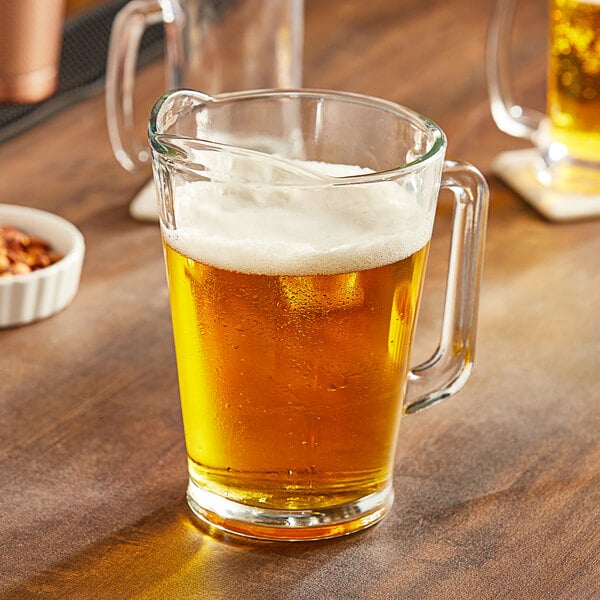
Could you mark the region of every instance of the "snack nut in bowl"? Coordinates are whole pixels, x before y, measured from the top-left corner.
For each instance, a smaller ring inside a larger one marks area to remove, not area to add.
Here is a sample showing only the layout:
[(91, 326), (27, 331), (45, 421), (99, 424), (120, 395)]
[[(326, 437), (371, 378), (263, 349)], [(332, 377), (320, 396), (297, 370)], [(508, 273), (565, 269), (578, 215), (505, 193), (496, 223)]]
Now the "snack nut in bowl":
[(27, 207), (0, 203), (0, 328), (22, 325), (49, 317), (69, 305), (77, 292), (83, 261), (85, 246), (82, 234), (74, 225), (57, 215), (45, 211)]

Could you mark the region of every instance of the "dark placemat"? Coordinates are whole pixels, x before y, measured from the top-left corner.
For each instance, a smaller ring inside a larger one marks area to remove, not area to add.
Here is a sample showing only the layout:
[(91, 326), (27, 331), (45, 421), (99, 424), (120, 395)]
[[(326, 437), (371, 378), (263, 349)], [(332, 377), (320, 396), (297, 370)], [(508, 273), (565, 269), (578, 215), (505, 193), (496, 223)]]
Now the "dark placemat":
[[(64, 28), (58, 87), (56, 92), (49, 99), (33, 104), (0, 103), (0, 142), (14, 136), (83, 97), (103, 90), (108, 47), (112, 23), (117, 12), (126, 4), (128, 0), (119, 0), (104, 5), (67, 20)], [(164, 49), (163, 25), (158, 24), (147, 29), (142, 39), (140, 47), (139, 67), (160, 56)]]

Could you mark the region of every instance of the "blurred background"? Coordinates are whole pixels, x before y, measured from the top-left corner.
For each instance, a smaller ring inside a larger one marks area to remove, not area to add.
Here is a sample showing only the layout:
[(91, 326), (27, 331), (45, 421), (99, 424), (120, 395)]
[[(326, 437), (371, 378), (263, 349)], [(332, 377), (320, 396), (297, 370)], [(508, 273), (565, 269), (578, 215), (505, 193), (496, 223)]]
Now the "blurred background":
[[(411, 0), (374, 0), (368, 3), (339, 0), (305, 0), (304, 86), (354, 91), (379, 96), (409, 106), (438, 121), (450, 139), (451, 148), (458, 145), (461, 156), (468, 160), (476, 160), (484, 171), (492, 157), (479, 151), (490, 145), (473, 135), (473, 128), (490, 124), (485, 75), (485, 48), (487, 28), (494, 4), (493, 0), (484, 0), (466, 8), (463, 2), (428, 0), (425, 6)], [(13, 2), (22, 12), (42, 1), (44, 6), (56, 3), (65, 5), (57, 88), (51, 95), (37, 102), (17, 103), (0, 94), (0, 143), (68, 105), (88, 95), (103, 91), (110, 31), (115, 17), (128, 0), (0, 0), (0, 26), (7, 28), (5, 10)], [(522, 65), (513, 83), (516, 97), (528, 106), (545, 110), (545, 68), (538, 49), (545, 44), (546, 28), (527, 26), (533, 20), (545, 21), (547, 4), (544, 0), (519, 3), (515, 19), (513, 52), (515, 62)], [(164, 51), (164, 30), (160, 23), (146, 30), (142, 39), (138, 66), (142, 67), (161, 57)], [(370, 75), (373, 65), (390, 60), (392, 55), (395, 68), (386, 78), (374, 78)], [(500, 138), (506, 147), (525, 147), (525, 143), (506, 137), (490, 127), (485, 134)], [(164, 88), (164, 84), (153, 88), (143, 99), (148, 108)], [(480, 23), (476, 30), (464, 31), (460, 22)], [(6, 49), (0, 41), (0, 70), (6, 59)], [(422, 64), (425, 55), (432, 68), (414, 68), (415, 62)], [(470, 57), (469, 68), (461, 68), (465, 56)], [(434, 67), (445, 62), (444, 76)], [(322, 19), (325, 13), (336, 18)], [(343, 48), (336, 42), (345, 39)], [(138, 111), (145, 117), (144, 106)], [(467, 114), (470, 122), (463, 122)]]
[[(0, 30), (3, 34), (0, 41), (0, 142), (10, 138), (87, 95), (102, 92), (111, 27), (116, 14), (127, 4), (127, 0), (0, 0)], [(162, 25), (149, 27), (142, 39), (139, 62), (140, 67), (161, 56), (164, 50)], [(53, 87), (31, 86), (31, 76), (55, 59), (57, 63), (58, 76)], [(47, 51), (52, 44), (57, 44), (58, 53), (55, 58)], [(17, 72), (22, 84), (17, 88), (12, 84)]]

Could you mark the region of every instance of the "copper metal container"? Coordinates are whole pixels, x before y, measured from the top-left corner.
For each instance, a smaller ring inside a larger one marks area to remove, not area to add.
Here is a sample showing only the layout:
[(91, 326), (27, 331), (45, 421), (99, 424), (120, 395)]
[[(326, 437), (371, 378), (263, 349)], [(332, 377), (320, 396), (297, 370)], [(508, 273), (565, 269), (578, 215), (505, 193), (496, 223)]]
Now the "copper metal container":
[(65, 0), (0, 0), (0, 102), (31, 103), (38, 102), (52, 95), (57, 86), (65, 8)]

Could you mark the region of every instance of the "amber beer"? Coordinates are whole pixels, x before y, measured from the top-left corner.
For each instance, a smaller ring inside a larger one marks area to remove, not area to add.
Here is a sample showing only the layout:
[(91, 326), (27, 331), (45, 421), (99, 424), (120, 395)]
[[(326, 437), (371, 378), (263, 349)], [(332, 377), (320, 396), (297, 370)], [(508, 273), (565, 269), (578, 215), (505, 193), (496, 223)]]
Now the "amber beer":
[[(252, 228), (252, 219), (227, 206), (229, 223), (219, 222), (212, 208), (202, 212), (211, 191), (199, 184), (186, 195), (201, 208), (188, 211), (197, 221), (194, 227), (179, 226), (176, 231), (163, 230), (185, 434), (191, 479), (199, 488), (240, 503), (284, 510), (340, 506), (390, 486), (395, 446), (409, 365), (409, 356), (429, 242), (430, 226), (420, 215), (414, 198), (412, 213), (403, 205), (389, 213), (391, 202), (371, 203), (372, 222), (355, 227), (356, 215), (341, 219), (340, 233), (331, 232), (331, 208), (320, 210), (317, 202), (307, 210), (316, 212), (311, 229), (309, 215), (292, 212), (306, 203), (301, 198), (286, 221), (279, 211), (270, 216), (268, 211), (258, 219), (262, 231), (237, 235), (243, 242), (218, 238), (246, 223)], [(210, 220), (204, 233), (197, 230)]]
[(573, 0), (550, 0), (550, 50), (548, 84), (548, 111), (552, 125), (552, 138), (565, 145), (570, 156), (579, 159), (596, 162), (600, 161), (600, 0), (589, 0), (585, 2)]

